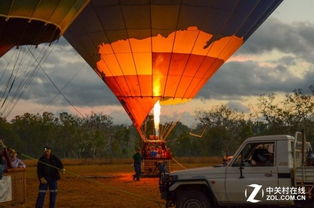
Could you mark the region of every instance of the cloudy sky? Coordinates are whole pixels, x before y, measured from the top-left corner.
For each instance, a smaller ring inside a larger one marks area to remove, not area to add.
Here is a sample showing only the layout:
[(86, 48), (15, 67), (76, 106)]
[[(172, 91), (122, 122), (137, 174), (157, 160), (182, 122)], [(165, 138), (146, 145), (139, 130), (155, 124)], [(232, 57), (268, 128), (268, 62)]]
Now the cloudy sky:
[[(208, 109), (219, 104), (225, 104), (242, 111), (246, 112), (253, 107), (258, 94), (274, 92), (283, 94), (297, 88), (305, 88), (314, 83), (314, 0), (285, 0), (282, 4), (233, 56), (219, 70), (192, 101), (178, 106), (169, 106), (162, 109), (162, 122), (169, 119), (180, 118), (185, 124), (193, 124), (195, 111)], [(14, 105), (13, 97), (9, 96), (5, 113), (10, 119), (17, 115), (25, 112), (40, 113), (45, 111), (58, 112), (66, 111), (79, 114), (69, 103), (73, 104), (78, 111), (84, 114), (88, 114), (92, 112), (100, 112), (111, 115), (116, 123), (130, 123), (129, 118), (108, 88), (96, 75), (92, 70), (64, 39), (60, 39), (59, 43), (44, 49), (40, 48), (31, 52), (40, 60), (47, 53), (48, 57), (34, 73), (33, 79), (29, 79), (25, 93), (21, 94), (17, 91), (13, 96), (22, 98)], [(13, 57), (19, 57), (17, 50), (13, 50), (0, 59), (0, 94), (5, 90), (6, 81), (10, 76), (10, 71), (5, 70), (5, 66), (14, 67)], [(21, 60), (19, 64), (24, 66), (16, 69), (17, 73), (16, 83), (22, 83), (29, 74), (34, 68), (29, 60)], [(43, 72), (43, 70), (47, 73), (67, 98), (69, 102), (54, 88)], [(11, 106), (15, 106), (10, 112)], [(25, 49), (24, 53), (29, 52)]]

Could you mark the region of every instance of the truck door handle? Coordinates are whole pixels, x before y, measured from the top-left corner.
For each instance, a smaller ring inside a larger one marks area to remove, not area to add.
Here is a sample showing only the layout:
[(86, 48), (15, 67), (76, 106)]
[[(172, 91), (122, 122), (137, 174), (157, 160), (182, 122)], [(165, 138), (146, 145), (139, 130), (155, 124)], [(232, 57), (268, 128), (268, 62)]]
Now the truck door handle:
[(272, 172), (268, 173), (265, 173), (264, 176), (267, 177), (272, 177), (273, 176)]

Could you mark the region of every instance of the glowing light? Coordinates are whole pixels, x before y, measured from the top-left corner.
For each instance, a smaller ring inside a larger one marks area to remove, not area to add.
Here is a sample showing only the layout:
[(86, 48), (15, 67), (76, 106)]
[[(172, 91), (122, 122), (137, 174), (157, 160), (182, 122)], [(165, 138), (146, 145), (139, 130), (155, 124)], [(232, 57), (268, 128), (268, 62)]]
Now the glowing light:
[(153, 80), (153, 96), (161, 96), (161, 86), (162, 74), (158, 71), (157, 70)]
[(156, 136), (159, 136), (159, 132), (160, 118), (160, 111), (161, 109), (160, 102), (159, 100), (155, 103), (153, 111), (154, 115), (154, 129), (155, 127)]

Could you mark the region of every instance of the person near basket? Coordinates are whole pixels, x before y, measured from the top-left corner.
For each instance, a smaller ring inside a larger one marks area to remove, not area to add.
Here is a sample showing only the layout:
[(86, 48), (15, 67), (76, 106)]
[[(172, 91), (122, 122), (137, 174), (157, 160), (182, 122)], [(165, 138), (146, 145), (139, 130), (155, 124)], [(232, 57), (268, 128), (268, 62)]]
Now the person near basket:
[(140, 149), (137, 149), (136, 153), (133, 155), (133, 159), (134, 163), (133, 162), (135, 174), (133, 176), (133, 180), (135, 180), (139, 181), (141, 176), (141, 163), (143, 159), (143, 158), (140, 152)]
[(48, 189), (49, 189), (50, 195), (49, 208), (54, 208), (56, 203), (57, 193), (57, 183), (60, 178), (60, 171), (64, 172), (64, 167), (60, 159), (54, 155), (53, 156), (52, 151), (50, 147), (46, 147), (45, 146), (43, 155), (39, 160), (37, 164), (37, 173), (39, 181), (39, 191), (37, 200), (36, 204), (36, 208), (42, 208), (44, 204), (45, 196)]
[(9, 152), (10, 160), (12, 168), (26, 168), (26, 166), (24, 162), (16, 156), (18, 155), (17, 153), (14, 149), (10, 149)]

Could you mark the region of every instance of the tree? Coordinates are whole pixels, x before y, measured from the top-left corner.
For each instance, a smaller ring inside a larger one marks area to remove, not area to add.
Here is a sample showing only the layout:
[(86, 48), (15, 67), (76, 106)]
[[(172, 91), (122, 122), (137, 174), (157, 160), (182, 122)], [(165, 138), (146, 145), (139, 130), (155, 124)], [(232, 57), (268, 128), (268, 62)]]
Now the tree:
[(292, 92), (285, 95), (283, 99), (278, 99), (274, 94), (264, 95), (260, 96), (259, 101), (259, 107), (260, 111), (258, 113), (261, 119), (260, 120), (266, 124), (266, 128), (267, 134), (293, 134), (297, 131), (304, 129), (307, 135), (311, 138), (314, 136), (314, 132), (312, 131), (314, 115), (313, 116), (314, 108), (314, 101), (313, 97), (314, 91), (314, 87), (310, 85), (310, 93), (306, 93), (301, 89), (297, 89)]
[(203, 146), (202, 150), (204, 155), (209, 155), (213, 154), (217, 155), (230, 154), (234, 152), (238, 146), (244, 139), (252, 134), (251, 123), (249, 119), (245, 119), (244, 113), (238, 112), (232, 109), (225, 105), (221, 105), (214, 108), (206, 112), (198, 112), (198, 118), (202, 126), (206, 126), (206, 131), (203, 137)]

